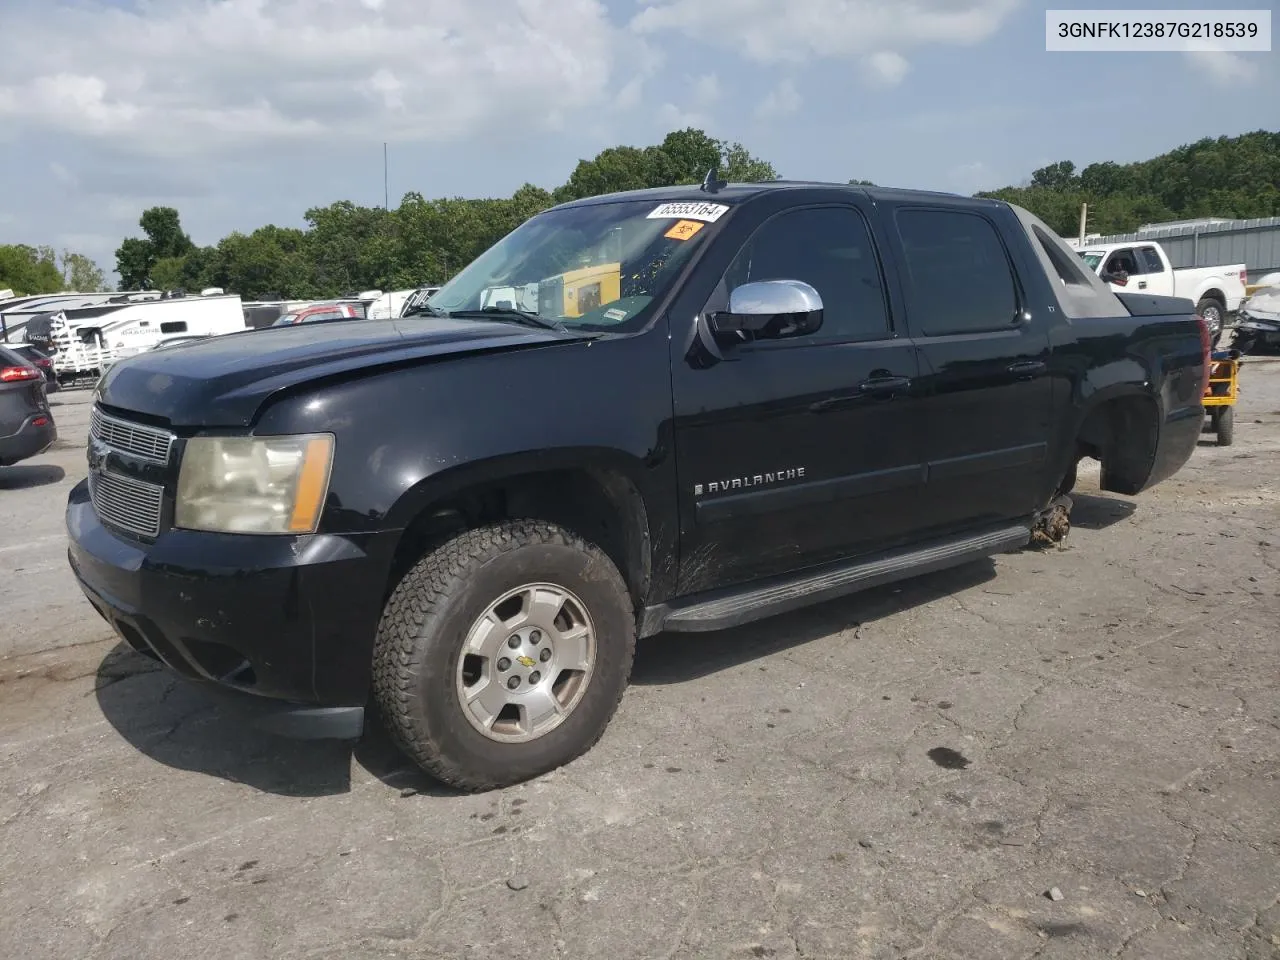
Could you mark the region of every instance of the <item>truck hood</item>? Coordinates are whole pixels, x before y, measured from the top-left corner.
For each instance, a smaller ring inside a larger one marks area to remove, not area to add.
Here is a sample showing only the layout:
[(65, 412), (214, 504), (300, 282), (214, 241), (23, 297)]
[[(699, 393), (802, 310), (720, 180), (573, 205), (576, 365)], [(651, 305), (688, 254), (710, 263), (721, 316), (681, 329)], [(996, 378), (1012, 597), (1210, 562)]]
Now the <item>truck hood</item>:
[(173, 427), (250, 426), (265, 400), (277, 393), (311, 381), (381, 367), (491, 351), (519, 349), (583, 339), (582, 335), (541, 330), (508, 323), (423, 316), (405, 319), (319, 323), (238, 332), (167, 349), (146, 352), (117, 361), (100, 380), (94, 396), (106, 406), (163, 419)]

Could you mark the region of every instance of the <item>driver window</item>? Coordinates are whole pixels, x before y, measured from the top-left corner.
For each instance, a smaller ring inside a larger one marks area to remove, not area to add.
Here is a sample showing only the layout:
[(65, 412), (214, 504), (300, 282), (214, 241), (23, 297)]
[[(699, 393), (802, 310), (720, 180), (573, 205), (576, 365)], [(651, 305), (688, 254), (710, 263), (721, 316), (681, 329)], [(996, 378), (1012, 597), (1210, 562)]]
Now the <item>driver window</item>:
[(1129, 275), (1133, 275), (1140, 272), (1131, 249), (1122, 249), (1114, 252), (1109, 259), (1105, 272), (1110, 273), (1116, 273), (1122, 271)]
[(849, 206), (793, 210), (777, 215), (761, 226), (738, 254), (723, 278), (725, 295), (746, 282), (781, 279), (799, 280), (814, 286), (823, 300), (823, 324), (815, 334), (794, 341), (795, 346), (815, 342), (875, 340), (891, 335), (883, 282), (868, 226), (860, 213)]

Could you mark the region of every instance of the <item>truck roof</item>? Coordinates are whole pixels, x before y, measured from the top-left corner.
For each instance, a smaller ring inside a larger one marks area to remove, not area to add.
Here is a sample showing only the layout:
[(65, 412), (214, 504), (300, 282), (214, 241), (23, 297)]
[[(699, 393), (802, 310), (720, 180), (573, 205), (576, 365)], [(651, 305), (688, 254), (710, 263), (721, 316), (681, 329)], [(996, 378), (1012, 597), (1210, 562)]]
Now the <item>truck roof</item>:
[(1105, 253), (1117, 249), (1144, 246), (1160, 246), (1159, 241), (1152, 239), (1135, 240), (1105, 243), (1099, 243), (1087, 242), (1082, 245), (1077, 244), (1076, 249), (1078, 253), (1097, 252)]
[(749, 183), (729, 183), (712, 192), (704, 191), (700, 185), (667, 186), (618, 192), (574, 200), (558, 205), (556, 209), (630, 200), (649, 200), (655, 202), (714, 202), (718, 200), (730, 202), (742, 202), (769, 192), (796, 191), (845, 191), (874, 199), (893, 200), (942, 201), (946, 202), (998, 206), (1001, 201), (938, 191), (859, 185), (834, 182), (795, 180), (777, 180)]

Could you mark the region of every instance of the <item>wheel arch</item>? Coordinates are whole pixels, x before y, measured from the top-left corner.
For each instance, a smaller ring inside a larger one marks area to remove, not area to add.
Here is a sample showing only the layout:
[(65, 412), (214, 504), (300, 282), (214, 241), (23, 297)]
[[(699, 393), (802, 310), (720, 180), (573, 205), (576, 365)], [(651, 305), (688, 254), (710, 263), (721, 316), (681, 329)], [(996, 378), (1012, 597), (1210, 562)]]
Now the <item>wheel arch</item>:
[(1208, 299), (1216, 301), (1225, 314), (1226, 308), (1226, 297), (1225, 292), (1211, 282), (1207, 286), (1207, 288), (1199, 291), (1195, 301), (1197, 305), (1202, 301)]
[(1156, 397), (1134, 385), (1119, 385), (1094, 395), (1080, 414), (1075, 429), (1075, 460), (1090, 456), (1102, 463), (1100, 488), (1105, 491), (1134, 496), (1145, 487), (1156, 465), (1162, 418), (1160, 403)]
[(387, 515), (388, 526), (399, 530), (388, 579), (387, 593), (414, 562), (426, 552), (463, 530), (506, 519), (529, 518), (558, 524), (599, 546), (617, 566), (638, 609), (644, 605), (654, 577), (650, 506), (641, 481), (642, 465), (623, 453), (595, 448), (569, 448), (524, 455), (497, 456), (448, 469), (423, 479), (401, 495)]

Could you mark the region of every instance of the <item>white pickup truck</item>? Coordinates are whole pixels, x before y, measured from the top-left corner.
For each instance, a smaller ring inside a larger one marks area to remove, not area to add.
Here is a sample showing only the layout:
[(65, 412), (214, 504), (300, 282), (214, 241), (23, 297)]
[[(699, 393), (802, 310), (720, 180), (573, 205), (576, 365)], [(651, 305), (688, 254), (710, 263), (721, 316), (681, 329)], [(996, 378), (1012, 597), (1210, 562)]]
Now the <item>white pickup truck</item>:
[(1077, 251), (1088, 267), (1118, 292), (1144, 292), (1158, 295), (1184, 297), (1193, 301), (1199, 314), (1207, 321), (1215, 342), (1222, 329), (1225, 316), (1236, 311), (1246, 295), (1247, 264), (1174, 269), (1161, 245), (1153, 240), (1123, 243), (1083, 245)]

